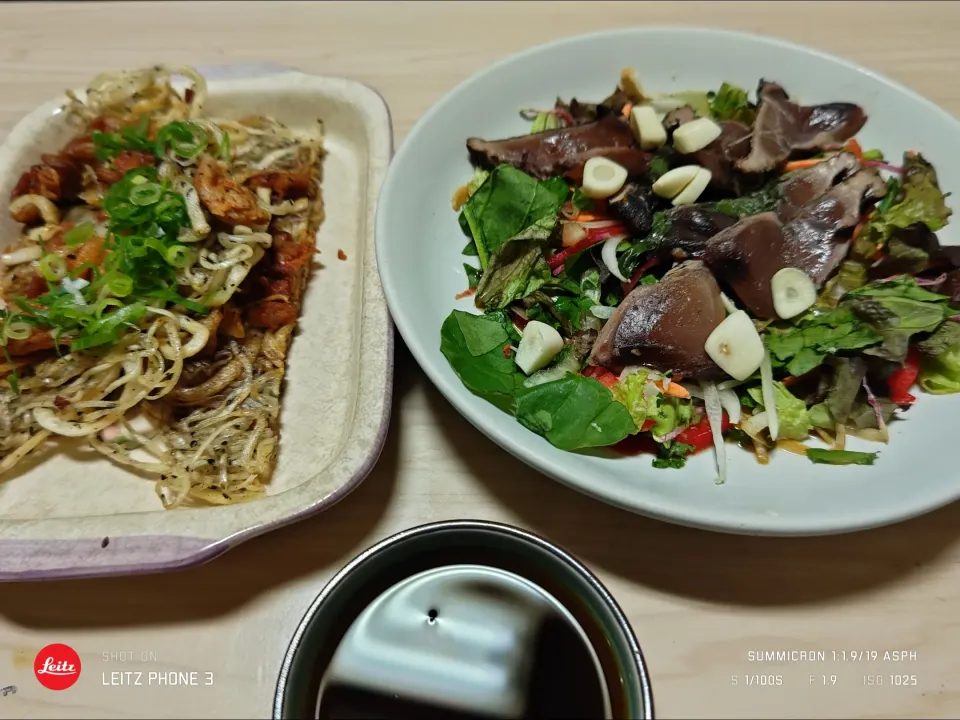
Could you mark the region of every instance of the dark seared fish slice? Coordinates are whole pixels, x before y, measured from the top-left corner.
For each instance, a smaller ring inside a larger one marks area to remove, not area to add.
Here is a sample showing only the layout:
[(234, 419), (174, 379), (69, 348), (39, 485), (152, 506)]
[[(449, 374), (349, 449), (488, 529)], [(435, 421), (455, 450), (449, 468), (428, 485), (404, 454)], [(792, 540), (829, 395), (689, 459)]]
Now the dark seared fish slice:
[(853, 103), (832, 103), (813, 106), (801, 106), (790, 101), (788, 95), (780, 85), (761, 80), (757, 93), (758, 107), (749, 154), (737, 162), (737, 169), (747, 173), (758, 173), (773, 170), (786, 161), (795, 150), (823, 150), (829, 145), (845, 142), (857, 134), (868, 119), (863, 109)]
[(717, 276), (730, 285), (739, 299), (754, 316), (766, 319), (776, 319), (770, 281), (778, 271), (786, 267), (804, 269), (818, 288), (848, 253), (849, 237), (840, 237), (842, 231), (853, 228), (860, 219), (863, 200), (883, 197), (887, 187), (874, 169), (862, 169), (803, 208), (791, 222), (784, 224), (773, 211), (746, 218), (715, 236), (707, 244), (703, 259)]
[(690, 260), (672, 269), (656, 284), (638, 286), (627, 296), (604, 326), (591, 352), (590, 363), (616, 369), (629, 365), (642, 365), (664, 372), (671, 371), (692, 379), (715, 379), (725, 376), (705, 352), (704, 345), (710, 334), (726, 315), (716, 280), (701, 261)]
[(774, 211), (782, 221), (788, 222), (798, 215), (806, 205), (825, 194), (838, 182), (861, 167), (854, 154), (843, 152), (813, 166), (795, 173), (782, 182), (779, 187), (781, 198)]
[(496, 141), (487, 141), (477, 138), (467, 139), (467, 146), (471, 160), (477, 167), (492, 168), (503, 163), (508, 163), (541, 180), (579, 170), (589, 157), (600, 155), (631, 164), (635, 174), (646, 172), (651, 156), (638, 148), (633, 132), (629, 126), (616, 116), (607, 115), (594, 122)]

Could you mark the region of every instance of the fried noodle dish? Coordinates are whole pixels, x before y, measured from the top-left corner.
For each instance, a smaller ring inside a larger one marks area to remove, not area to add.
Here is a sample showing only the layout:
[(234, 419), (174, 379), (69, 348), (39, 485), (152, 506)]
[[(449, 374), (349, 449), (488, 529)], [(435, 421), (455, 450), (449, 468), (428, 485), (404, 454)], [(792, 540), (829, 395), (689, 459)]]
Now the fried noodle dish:
[[(11, 195), (10, 213), (23, 229), (0, 256), (0, 343), (3, 351), (0, 387), (0, 474), (8, 471), (57, 436), (86, 439), (91, 447), (118, 463), (158, 477), (156, 490), (164, 506), (234, 503), (264, 494), (278, 448), (280, 396), (286, 357), (315, 250), (314, 236), (323, 216), (319, 173), (323, 150), (322, 125), (308, 133), (292, 131), (272, 118), (261, 116), (227, 119), (205, 117), (206, 81), (193, 68), (158, 66), (143, 70), (105, 73), (93, 79), (83, 99), (70, 93), (66, 111), (80, 132), (58, 154), (46, 154), (19, 179)], [(174, 76), (187, 78), (190, 86), (180, 93), (171, 83)]]

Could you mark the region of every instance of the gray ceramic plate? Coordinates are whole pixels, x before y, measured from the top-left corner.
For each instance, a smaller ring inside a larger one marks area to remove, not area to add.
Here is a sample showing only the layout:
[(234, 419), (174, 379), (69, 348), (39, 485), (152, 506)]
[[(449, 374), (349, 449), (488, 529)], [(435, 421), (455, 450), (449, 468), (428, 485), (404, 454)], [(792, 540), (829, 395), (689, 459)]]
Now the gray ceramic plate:
[[(323, 191), (327, 216), (317, 235), (321, 267), (315, 271), (305, 296), (299, 331), (292, 344), (281, 413), (282, 437), (276, 470), (266, 497), (233, 506), (163, 511), (152, 483), (92, 453), (72, 451), (49, 453), (0, 479), (0, 580), (139, 573), (179, 568), (205, 561), (248, 538), (329, 507), (359, 484), (378, 458), (387, 429), (392, 387), (393, 331), (379, 281), (373, 245), (373, 221), (376, 198), (392, 152), (392, 132), (387, 106), (375, 91), (349, 80), (308, 75), (274, 66), (228, 66), (201, 70), (210, 82), (206, 111), (217, 115), (270, 114), (294, 128), (324, 120), (328, 153), (323, 166)], [(41, 106), (16, 126), (0, 150), (0, 196), (7, 197), (19, 174), (42, 154), (59, 148), (69, 137), (59, 99)], [(9, 237), (18, 231), (4, 212), (0, 233)], [(350, 349), (346, 356), (332, 356), (330, 346)], [(346, 253), (347, 261), (337, 260), (338, 249)]]

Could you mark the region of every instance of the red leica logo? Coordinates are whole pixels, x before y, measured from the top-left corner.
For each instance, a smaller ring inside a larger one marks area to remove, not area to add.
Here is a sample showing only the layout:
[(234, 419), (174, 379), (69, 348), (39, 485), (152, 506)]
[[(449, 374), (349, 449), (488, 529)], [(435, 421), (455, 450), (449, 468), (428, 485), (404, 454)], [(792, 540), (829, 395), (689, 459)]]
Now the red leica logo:
[(79, 656), (70, 646), (63, 644), (52, 644), (45, 647), (37, 654), (34, 664), (34, 672), (39, 682), (49, 690), (64, 690), (75, 684), (79, 677), (81, 670), (81, 662)]

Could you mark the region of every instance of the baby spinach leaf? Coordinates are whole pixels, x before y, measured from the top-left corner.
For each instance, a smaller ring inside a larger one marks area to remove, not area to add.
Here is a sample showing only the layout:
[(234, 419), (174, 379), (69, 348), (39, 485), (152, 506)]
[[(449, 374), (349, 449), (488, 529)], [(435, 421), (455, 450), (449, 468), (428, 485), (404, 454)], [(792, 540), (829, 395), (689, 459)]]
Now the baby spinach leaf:
[(519, 236), (530, 227), (536, 225), (553, 229), (561, 205), (566, 201), (570, 189), (563, 178), (554, 178), (541, 182), (510, 165), (503, 164), (495, 168), (463, 206), (461, 225), (466, 224), (476, 244), (482, 267), (486, 269), (491, 257), (508, 241)]
[(512, 344), (508, 329), (509, 322), (504, 314), (477, 315), (455, 309), (442, 324), (440, 350), (465, 386), (472, 392), (509, 412), (513, 411), (517, 395), (523, 388), (524, 375), (516, 369), (514, 360), (503, 351)]
[(569, 375), (563, 379), (536, 386), (522, 395), (517, 401), (516, 414), (518, 421), (529, 429), (543, 436), (556, 447), (566, 450), (613, 445), (638, 430), (626, 408), (614, 399), (610, 390), (597, 380), (579, 375)]

